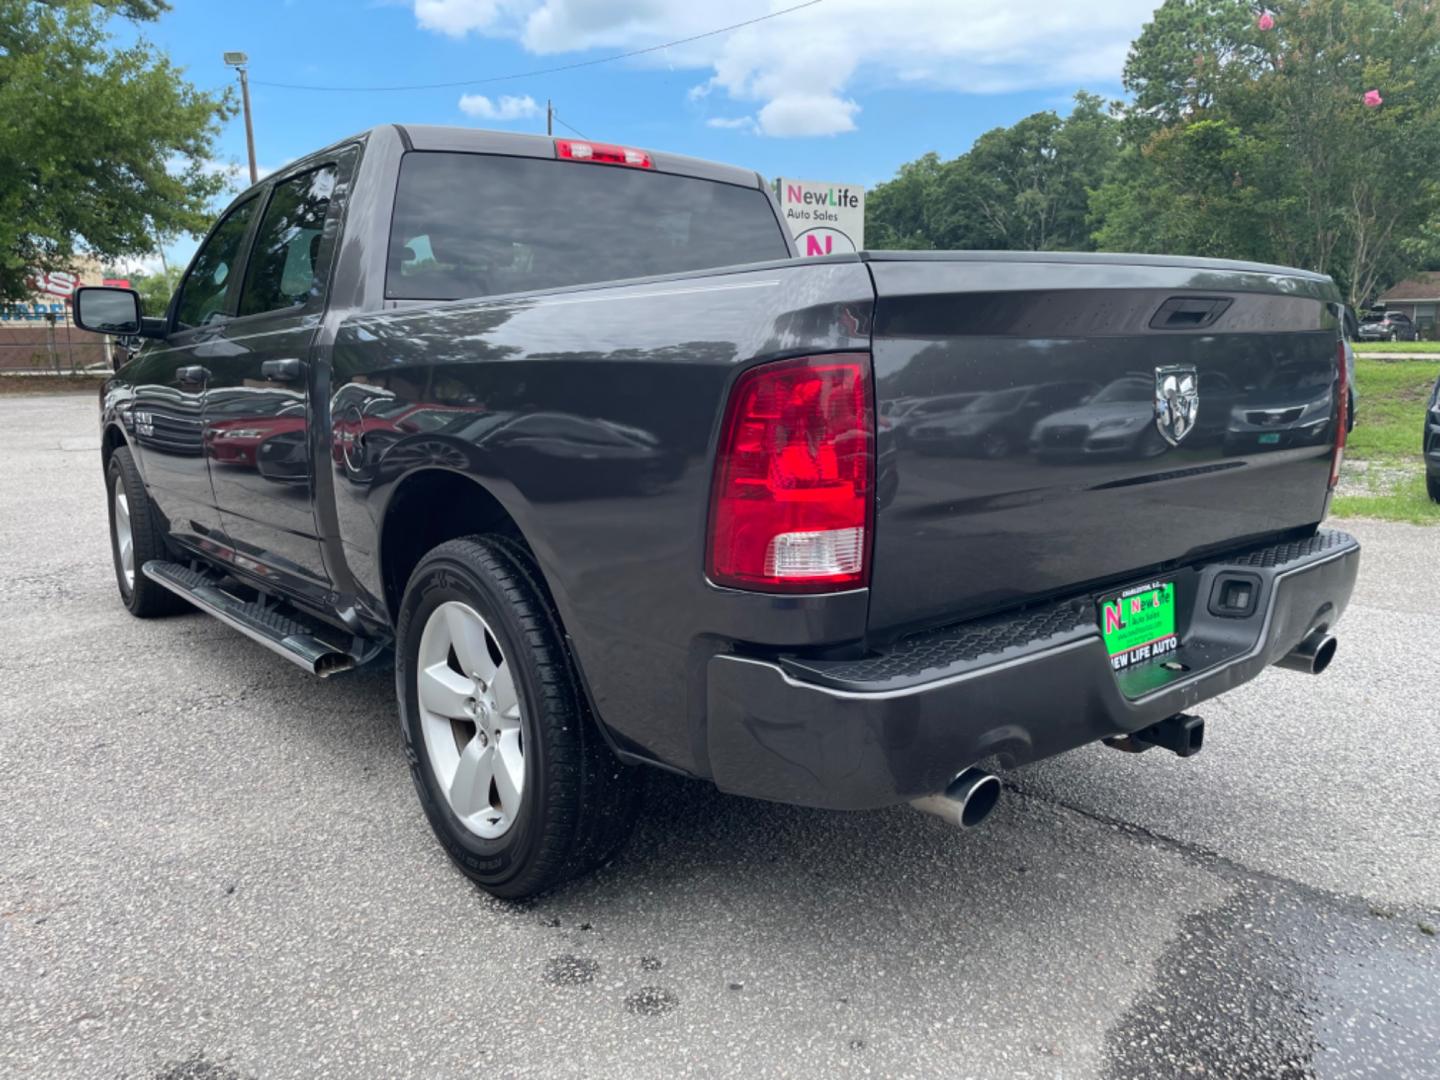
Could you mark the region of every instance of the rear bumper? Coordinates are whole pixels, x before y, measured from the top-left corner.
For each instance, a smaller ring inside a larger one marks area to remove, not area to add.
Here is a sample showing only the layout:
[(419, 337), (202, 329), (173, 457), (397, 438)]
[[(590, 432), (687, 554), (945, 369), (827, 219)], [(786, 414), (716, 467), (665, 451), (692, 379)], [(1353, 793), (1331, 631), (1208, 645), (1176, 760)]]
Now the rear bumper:
[[(783, 802), (839, 809), (879, 808), (938, 792), (965, 767), (992, 758), (1005, 768), (1042, 759), (1109, 736), (1134, 732), (1248, 681), (1292, 650), (1311, 630), (1333, 627), (1348, 603), (1359, 568), (1359, 544), (1345, 533), (1324, 529), (1306, 540), (1266, 547), (1159, 575), (1176, 581), (1182, 646), (1168, 658), (1188, 668), (1177, 672), (1151, 664), (1116, 673), (1098, 632), (1093, 596), (1011, 616), (951, 627), (906, 639), (887, 653), (855, 661), (810, 661), (795, 657), (760, 658), (726, 654), (711, 658), (707, 672), (707, 747), (714, 781), (724, 791)], [(1243, 618), (1216, 616), (1208, 603), (1222, 577), (1250, 580), (1256, 589), (1254, 610)]]

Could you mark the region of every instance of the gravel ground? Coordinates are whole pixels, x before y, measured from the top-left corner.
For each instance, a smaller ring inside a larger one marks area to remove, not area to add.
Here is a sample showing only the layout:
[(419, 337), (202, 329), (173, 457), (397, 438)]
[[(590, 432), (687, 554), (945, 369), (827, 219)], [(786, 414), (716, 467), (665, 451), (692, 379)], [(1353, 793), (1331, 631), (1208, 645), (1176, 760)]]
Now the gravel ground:
[(423, 823), (400, 751), (387, 668), (320, 683), (200, 614), (140, 623), (120, 609), (110, 566), (91, 397), (0, 398), (0, 593), (5, 605), (0, 746), (0, 1075), (157, 1078), (481, 1076), (1433, 1077), (1440, 1074), (1440, 749), (1435, 702), (1440, 699), (1440, 530), (1353, 522), (1367, 549), (1359, 592), (1340, 628), (1340, 656), (1323, 679), (1276, 671), (1206, 707), (1207, 749), (1195, 760), (1088, 749), (1007, 775), (1008, 795), (984, 828), (962, 834), (906, 809), (867, 815), (828, 814), (723, 797), (703, 785), (654, 775), (643, 822), (623, 856), (594, 877), (524, 906), (490, 901), (453, 872)]

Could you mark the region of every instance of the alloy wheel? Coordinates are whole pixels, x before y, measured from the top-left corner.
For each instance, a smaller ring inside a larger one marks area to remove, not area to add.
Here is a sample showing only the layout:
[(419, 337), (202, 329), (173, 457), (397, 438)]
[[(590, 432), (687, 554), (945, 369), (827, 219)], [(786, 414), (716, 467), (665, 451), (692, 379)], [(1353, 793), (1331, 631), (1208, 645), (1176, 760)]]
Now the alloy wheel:
[(512, 669), (487, 621), (474, 609), (461, 601), (442, 602), (428, 617), (421, 638), (416, 672), (421, 727), (430, 767), (452, 811), (468, 830), (485, 840), (498, 839), (510, 829), (520, 814), (526, 779), (524, 725)]
[(134, 589), (134, 553), (133, 536), (127, 496), (124, 489), (123, 476), (116, 473), (113, 492), (114, 508), (114, 524), (116, 548), (116, 555), (127, 590)]

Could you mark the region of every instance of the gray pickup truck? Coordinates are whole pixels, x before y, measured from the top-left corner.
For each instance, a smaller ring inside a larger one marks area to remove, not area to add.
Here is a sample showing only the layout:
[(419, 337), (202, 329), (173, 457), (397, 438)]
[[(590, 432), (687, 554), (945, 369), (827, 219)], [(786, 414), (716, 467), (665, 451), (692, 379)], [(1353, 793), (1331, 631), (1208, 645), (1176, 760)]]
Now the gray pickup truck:
[(103, 388), (100, 416), (115, 568), (122, 602), (143, 618), (197, 607), (320, 677), (393, 654), (401, 729), (423, 810), (457, 866), (497, 897), (529, 896), (612, 855), (636, 816), (641, 764), (707, 780), (725, 792), (817, 807), (863, 810), (910, 802), (967, 826), (983, 819), (1001, 790), (992, 773), (1103, 739), (1120, 750), (1198, 751), (1204, 727), (1189, 709), (1277, 664), (1318, 674), (1329, 662), (1360, 559), (1352, 537), (1322, 528), (1344, 450), (1348, 393), (1337, 292), (1327, 277), (1278, 267), (1182, 258), (1083, 254), (876, 252), (800, 260), (763, 181), (750, 171), (621, 146), (465, 130), (381, 126), (300, 160), (239, 195), (203, 241), (163, 318), (143, 318), (133, 292), (86, 287), (75, 298), (79, 324), (143, 341)]

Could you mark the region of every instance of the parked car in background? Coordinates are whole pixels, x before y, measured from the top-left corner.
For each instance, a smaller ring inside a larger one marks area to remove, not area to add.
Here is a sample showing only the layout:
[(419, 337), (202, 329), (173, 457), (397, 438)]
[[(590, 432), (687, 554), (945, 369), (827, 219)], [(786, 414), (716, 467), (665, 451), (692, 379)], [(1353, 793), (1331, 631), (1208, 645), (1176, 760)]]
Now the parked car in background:
[(1440, 379), (1437, 380), (1431, 394), (1426, 417), (1422, 444), (1426, 470), (1426, 480), (1429, 497), (1436, 502), (1440, 502)]
[(1365, 315), (1361, 320), (1358, 332), (1358, 341), (1416, 341), (1418, 337), (1415, 325), (1407, 315), (1398, 311), (1389, 311), (1382, 313), (1373, 313)]
[[(955, 408), (939, 415), (929, 416), (912, 428), (913, 445), (928, 451), (996, 459), (1025, 451), (1030, 434), (1037, 422), (1059, 410), (1071, 407), (1089, 398), (1098, 388), (1096, 382), (1083, 380), (1058, 380), (1039, 384), (1008, 387), (979, 394)], [(1150, 395), (1153, 399), (1153, 375)]]
[(1357, 419), (1356, 358), (1353, 342), (1358, 339), (1359, 323), (1354, 311), (1347, 306), (1341, 305), (1337, 310), (1341, 327), (1342, 339), (1347, 375), (1348, 408), (1347, 413), (1347, 422), (1349, 430), (1353, 430)]

